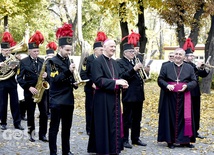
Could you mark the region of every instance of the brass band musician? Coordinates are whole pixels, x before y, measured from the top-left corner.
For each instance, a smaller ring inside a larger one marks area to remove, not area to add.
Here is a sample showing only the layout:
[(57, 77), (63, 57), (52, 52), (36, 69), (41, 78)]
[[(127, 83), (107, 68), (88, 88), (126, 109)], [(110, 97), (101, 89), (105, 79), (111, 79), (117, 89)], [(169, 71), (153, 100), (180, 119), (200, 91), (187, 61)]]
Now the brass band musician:
[(196, 87), (192, 90), (191, 91), (191, 97), (193, 109), (195, 125), (195, 129), (196, 137), (202, 139), (206, 138), (205, 137), (199, 134), (200, 122), (200, 110), (201, 94), (199, 84), (199, 77), (206, 77), (210, 72), (210, 70), (209, 69), (201, 68), (202, 63), (200, 62), (199, 61), (197, 65), (193, 63), (194, 57), (194, 56), (193, 52), (191, 48), (189, 48), (185, 51), (186, 53), (186, 55), (185, 62), (191, 65), (194, 69), (195, 75), (196, 75), (197, 83)]
[[(16, 44), (12, 37), (12, 35), (8, 32), (4, 32), (1, 44), (0, 63), (0, 71), (1, 75), (0, 84), (0, 97), (1, 95), (0, 104), (0, 108), (1, 128), (2, 130), (6, 130), (7, 128), (7, 117), (8, 97), (8, 93), (10, 96), (10, 106), (11, 112), (13, 119), (13, 123), (15, 128), (20, 130), (24, 130), (20, 123), (21, 122), (21, 118), (20, 113), (18, 99), (17, 87), (17, 83), (15, 79), (15, 77), (17, 69), (17, 65), (15, 64), (9, 64), (11, 63), (6, 64), (5, 62), (9, 60), (13, 56), (11, 53), (10, 47), (14, 46)], [(7, 72), (11, 72), (13, 74), (7, 74)]]
[(59, 41), (58, 46), (58, 54), (49, 60), (48, 71), (48, 76), (50, 79), (50, 90), (49, 92), (50, 96), (50, 100), (51, 118), (49, 132), (49, 143), (50, 155), (57, 155), (57, 133), (58, 135), (60, 120), (61, 122), (62, 147), (62, 155), (73, 155), (70, 151), (70, 131), (72, 124), (74, 105), (74, 98), (73, 89), (76, 89), (75, 81), (74, 76), (75, 64), (70, 62), (69, 57), (72, 53), (72, 35), (73, 37), (72, 25), (66, 23), (61, 27), (57, 29), (56, 36)]
[(96, 37), (95, 42), (93, 45), (93, 49), (94, 53), (84, 59), (84, 63), (82, 65), (81, 72), (80, 70), (80, 75), (83, 80), (90, 79), (85, 85), (84, 87), (85, 97), (85, 107), (86, 125), (86, 132), (88, 136), (90, 133), (91, 119), (92, 111), (93, 95), (95, 88), (95, 84), (92, 82), (91, 77), (91, 67), (93, 63), (93, 61), (101, 55), (103, 54), (103, 43), (107, 38), (106, 34), (103, 32), (98, 32), (97, 35), (97, 39)]
[[(129, 36), (128, 38), (128, 42), (124, 44), (123, 45), (123, 58), (117, 61), (122, 71), (122, 73), (121, 77), (127, 80), (129, 84), (129, 88), (122, 91), (123, 116), (124, 139), (123, 145), (126, 148), (132, 149), (132, 145), (129, 142), (129, 129), (131, 129), (131, 138), (132, 144), (142, 146), (146, 146), (147, 144), (142, 142), (140, 138), (140, 126), (142, 117), (143, 101), (145, 100), (144, 91), (144, 85), (145, 71), (141, 71), (143, 70), (143, 65), (138, 57), (136, 57), (135, 53), (137, 52), (134, 50), (134, 46), (137, 46), (138, 41), (138, 37), (134, 37), (136, 35), (133, 31)], [(131, 42), (129, 38), (135, 38)]]
[[(32, 142), (36, 141), (35, 140), (34, 135), (35, 137), (34, 129), (35, 131), (35, 111), (36, 105), (37, 103), (35, 103), (32, 97), (41, 91), (37, 88), (35, 88), (36, 84), (37, 84), (44, 61), (45, 60), (39, 57), (38, 56), (40, 51), (39, 49), (39, 45), (43, 43), (44, 39), (43, 35), (40, 31), (36, 31), (35, 33), (29, 40), (28, 46), (29, 56), (25, 58), (20, 61), (20, 72), (17, 76), (17, 80), (20, 85), (24, 90), (24, 95), (25, 101), (27, 105), (27, 123), (28, 127), (29, 139)], [(45, 92), (43, 96), (42, 95), (42, 99), (38, 104), (38, 107), (40, 112), (39, 119), (39, 140), (46, 142), (48, 141), (46, 137), (47, 129), (47, 120), (48, 120), (46, 111), (46, 105), (45, 100), (46, 102), (46, 97)], [(48, 77), (46, 72), (45, 72), (40, 75), (44, 78)]]

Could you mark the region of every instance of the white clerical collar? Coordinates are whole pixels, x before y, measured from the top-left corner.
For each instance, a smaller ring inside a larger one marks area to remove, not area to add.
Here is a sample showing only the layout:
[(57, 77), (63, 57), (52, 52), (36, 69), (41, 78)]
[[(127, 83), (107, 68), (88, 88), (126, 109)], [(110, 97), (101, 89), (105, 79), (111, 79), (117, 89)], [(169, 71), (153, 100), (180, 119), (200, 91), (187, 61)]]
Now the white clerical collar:
[(104, 56), (110, 59), (112, 58), (103, 53)]
[(183, 63), (183, 62), (180, 64), (178, 64), (174, 62), (174, 64), (178, 66), (179, 68)]

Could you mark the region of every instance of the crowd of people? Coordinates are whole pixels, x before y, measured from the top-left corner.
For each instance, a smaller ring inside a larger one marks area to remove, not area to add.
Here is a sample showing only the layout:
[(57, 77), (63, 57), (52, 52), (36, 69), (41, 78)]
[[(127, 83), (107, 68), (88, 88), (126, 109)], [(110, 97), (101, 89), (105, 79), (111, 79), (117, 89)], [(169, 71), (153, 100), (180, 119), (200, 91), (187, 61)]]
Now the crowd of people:
[[(69, 155), (73, 154), (70, 149), (70, 135), (72, 124), (74, 105), (74, 95), (73, 90), (78, 88), (78, 82), (75, 78), (76, 65), (68, 57), (74, 54), (72, 42), (73, 33), (71, 24), (65, 24), (56, 30), (56, 35), (58, 42), (58, 53), (54, 54), (57, 47), (56, 42), (51, 42), (47, 45), (46, 58), (44, 59), (39, 57), (40, 52), (39, 47), (44, 41), (44, 37), (40, 31), (36, 31), (30, 38), (28, 44), (28, 57), (21, 59), (15, 54), (16, 59), (19, 59), (19, 64), (10, 62), (15, 62), (11, 49), (15, 44), (11, 34), (7, 31), (3, 35), (1, 44), (0, 63), (1, 74), (0, 79), (0, 117), (2, 130), (7, 130), (7, 119), (8, 93), (10, 97), (10, 107), (15, 129), (24, 130), (21, 124), (21, 120), (27, 120), (29, 139), (30, 142), (35, 142), (35, 109), (37, 104), (40, 113), (39, 118), (39, 140), (49, 143), (50, 155), (57, 155), (57, 136), (59, 129), (60, 121), (61, 125), (62, 155)], [(123, 51), (123, 57), (117, 60), (113, 59), (116, 51), (116, 44), (114, 40), (108, 38), (104, 32), (98, 32), (93, 47), (93, 53), (84, 59), (81, 67), (80, 76), (83, 80), (87, 81), (84, 88), (85, 96), (85, 110), (86, 124), (85, 128), (86, 132), (89, 137), (87, 149), (87, 153), (95, 153), (100, 155), (109, 154), (113, 155), (120, 154), (124, 148), (131, 149), (134, 145), (143, 146), (148, 146), (142, 140), (140, 134), (143, 106), (145, 98), (144, 86), (145, 80), (149, 75), (150, 67), (143, 65), (143, 56), (139, 53), (140, 39), (140, 35), (134, 32), (124, 38)], [(178, 146), (193, 148), (196, 138), (206, 138), (198, 133), (200, 122), (200, 98), (199, 77), (206, 77), (209, 73), (209, 69), (202, 67), (201, 63), (195, 65), (193, 62), (193, 49), (188, 48), (178, 48), (173, 52), (169, 53), (169, 61), (163, 63), (157, 81), (161, 89), (160, 94), (158, 110), (159, 114), (158, 133), (157, 142), (166, 142), (168, 147), (172, 149)], [(23, 88), (23, 98), (18, 99), (17, 83)], [(48, 117), (50, 117), (50, 123), (48, 126)], [(8, 59), (10, 63), (6, 63)]]

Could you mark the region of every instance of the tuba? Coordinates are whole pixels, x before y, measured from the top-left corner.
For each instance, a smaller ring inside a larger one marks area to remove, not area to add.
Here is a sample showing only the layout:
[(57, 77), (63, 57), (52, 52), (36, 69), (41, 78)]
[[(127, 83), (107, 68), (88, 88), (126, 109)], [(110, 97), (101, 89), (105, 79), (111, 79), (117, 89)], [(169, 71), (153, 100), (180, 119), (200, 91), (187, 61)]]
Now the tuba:
[(27, 32), (25, 32), (25, 35), (20, 43), (8, 49), (11, 50), (11, 54), (10, 54), (8, 59), (4, 61), (4, 66), (0, 68), (0, 81), (8, 79), (17, 73), (15, 72), (17, 71), (15, 71), (9, 67), (13, 64), (17, 65), (19, 64), (19, 60), (16, 58), (16, 54), (25, 53), (27, 53), (28, 49), (27, 41), (28, 43), (27, 36)]
[(42, 76), (45, 71), (46, 66), (46, 62), (44, 60), (42, 67), (42, 68), (39, 75), (36, 86), (35, 87), (38, 91), (38, 93), (34, 95), (33, 94), (33, 99), (35, 103), (39, 103), (41, 100), (43, 96), (45, 90), (50, 88), (50, 86), (48, 82), (44, 80)]
[(15, 72), (12, 68), (11, 70), (11, 66), (10, 68), (11, 64), (19, 64), (19, 62), (14, 55), (10, 54), (8, 59), (4, 61), (4, 63), (5, 65), (0, 68), (0, 81), (8, 79), (17, 73), (16, 72), (16, 70)]

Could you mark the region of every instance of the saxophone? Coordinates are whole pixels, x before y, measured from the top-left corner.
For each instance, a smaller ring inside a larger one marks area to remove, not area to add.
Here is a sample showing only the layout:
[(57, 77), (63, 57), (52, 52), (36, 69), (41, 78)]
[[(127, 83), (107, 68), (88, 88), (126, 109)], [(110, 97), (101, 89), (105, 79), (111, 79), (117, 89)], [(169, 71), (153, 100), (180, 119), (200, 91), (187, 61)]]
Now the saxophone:
[(38, 93), (34, 95), (33, 96), (34, 101), (35, 103), (39, 103), (41, 100), (43, 96), (45, 89), (49, 89), (50, 87), (49, 83), (47, 81), (46, 82), (42, 76), (45, 71), (46, 65), (46, 63), (45, 60), (42, 66), (42, 68), (39, 75), (36, 86), (35, 87), (38, 91)]

